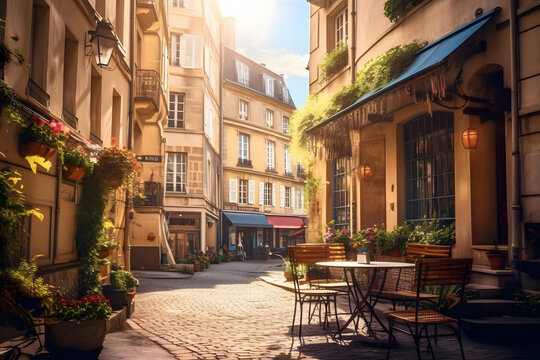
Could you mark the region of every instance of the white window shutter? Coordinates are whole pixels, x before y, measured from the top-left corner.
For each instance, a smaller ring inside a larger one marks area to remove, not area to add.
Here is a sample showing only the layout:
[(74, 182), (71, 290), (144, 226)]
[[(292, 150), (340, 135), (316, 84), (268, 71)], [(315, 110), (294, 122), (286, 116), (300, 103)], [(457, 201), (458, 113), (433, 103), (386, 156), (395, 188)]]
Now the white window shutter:
[(230, 182), (229, 191), (229, 202), (232, 203), (237, 203), (237, 179), (230, 179), (229, 182)]
[(185, 68), (201, 68), (203, 60), (203, 38), (199, 36), (187, 34), (183, 34), (180, 40), (180, 65)]
[(305, 193), (301, 192), (301, 198), (300, 196), (301, 202), (301, 204), (300, 209), (304, 209), (304, 194)]
[(282, 184), (280, 187), (280, 207), (285, 207), (285, 188)]
[(272, 184), (272, 206), (275, 207), (276, 205), (276, 184)]
[(253, 180), (249, 180), (248, 183), (248, 203), (250, 204), (254, 204), (255, 200), (255, 181)]
[(264, 205), (264, 182), (260, 182), (259, 185), (259, 205)]
[(180, 41), (180, 66), (187, 68), (189, 67), (189, 66), (192, 62), (192, 56), (190, 51), (188, 50), (189, 44), (190, 35), (186, 34), (185, 34), (181, 36)]
[(194, 40), (193, 41), (193, 68), (202, 68), (203, 62), (203, 37), (201, 36), (193, 36)]
[(295, 209), (296, 196), (296, 192), (294, 187), (291, 187), (291, 208), (294, 209)]

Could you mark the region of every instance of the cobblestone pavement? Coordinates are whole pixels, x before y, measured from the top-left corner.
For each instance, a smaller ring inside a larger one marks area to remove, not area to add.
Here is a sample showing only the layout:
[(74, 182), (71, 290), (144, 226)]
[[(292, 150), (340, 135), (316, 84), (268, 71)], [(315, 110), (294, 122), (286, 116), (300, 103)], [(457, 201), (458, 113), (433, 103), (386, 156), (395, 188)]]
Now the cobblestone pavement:
[[(347, 334), (341, 343), (334, 341), (331, 335), (335, 328), (335, 322), (331, 330), (324, 329), (313, 323), (303, 325), (304, 343), (300, 343), (298, 336), (291, 337), (289, 332), (294, 306), (294, 293), (264, 282), (257, 278), (268, 272), (279, 270), (277, 261), (249, 261), (215, 265), (189, 279), (159, 279), (141, 278), (137, 294), (136, 312), (132, 318), (135, 329), (164, 348), (179, 359), (382, 359), (386, 357), (386, 336), (382, 335), (380, 343), (366, 337)], [(540, 346), (534, 342), (485, 344), (465, 338), (464, 343), (467, 359), (540, 359)], [(460, 359), (456, 337), (440, 339), (435, 349), (437, 359)], [(398, 335), (398, 345), (392, 349), (391, 359), (416, 359), (412, 338)], [(430, 358), (430, 354), (424, 353), (426, 358)]]

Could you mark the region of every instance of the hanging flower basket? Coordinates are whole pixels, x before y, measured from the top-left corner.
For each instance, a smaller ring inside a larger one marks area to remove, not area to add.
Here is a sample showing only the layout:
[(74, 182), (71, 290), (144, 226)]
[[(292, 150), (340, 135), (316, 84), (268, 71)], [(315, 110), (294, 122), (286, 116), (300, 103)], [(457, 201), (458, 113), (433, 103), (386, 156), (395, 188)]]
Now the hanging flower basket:
[(83, 168), (72, 165), (67, 164), (64, 166), (68, 169), (64, 171), (64, 178), (70, 180), (77, 181), (81, 180), (84, 176), (85, 175), (85, 171)]
[(94, 319), (96, 320), (63, 321), (45, 324), (45, 347), (53, 356), (53, 358), (67, 358), (75, 356), (78, 354), (83, 353), (97, 357), (102, 350), (106, 332), (106, 319)]
[(56, 150), (45, 145), (41, 143), (32, 141), (29, 141), (25, 143), (19, 143), (18, 148), (19, 153), (22, 157), (31, 156), (40, 156), (46, 159), (50, 158), (55, 154)]
[(116, 188), (123, 184), (128, 185), (132, 185), (139, 171), (139, 166), (133, 153), (125, 147), (120, 148), (117, 144), (116, 139), (112, 138), (112, 145), (103, 149), (99, 156), (99, 164), (102, 175), (108, 187), (112, 188)]

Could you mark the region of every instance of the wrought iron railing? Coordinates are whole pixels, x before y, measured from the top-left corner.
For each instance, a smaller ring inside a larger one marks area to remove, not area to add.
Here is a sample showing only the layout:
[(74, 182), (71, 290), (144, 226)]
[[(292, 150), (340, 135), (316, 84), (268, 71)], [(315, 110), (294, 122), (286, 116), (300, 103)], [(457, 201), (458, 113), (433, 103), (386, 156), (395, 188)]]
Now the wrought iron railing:
[(134, 198), (134, 206), (162, 206), (162, 187), (160, 183), (156, 182), (144, 182), (144, 189), (143, 196), (139, 196)]
[(136, 69), (136, 83), (135, 100), (144, 101), (152, 101), (155, 107), (156, 111), (158, 110), (160, 105), (161, 91), (161, 87), (160, 76), (158, 72), (154, 70), (144, 69)]
[(252, 166), (252, 161), (248, 159), (240, 158), (238, 158), (238, 165), (241, 166)]
[(31, 79), (29, 79), (27, 84), (26, 93), (41, 104), (46, 107), (48, 107), (50, 103), (50, 96), (36, 83)]

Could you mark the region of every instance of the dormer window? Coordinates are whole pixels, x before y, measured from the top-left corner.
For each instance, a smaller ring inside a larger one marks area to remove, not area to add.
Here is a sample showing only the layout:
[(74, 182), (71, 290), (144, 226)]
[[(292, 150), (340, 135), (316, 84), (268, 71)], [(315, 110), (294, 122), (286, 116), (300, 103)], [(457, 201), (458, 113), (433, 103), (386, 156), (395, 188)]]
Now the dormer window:
[(265, 74), (263, 74), (263, 78), (264, 88), (265, 94), (269, 96), (274, 97), (274, 85), (275, 79)]
[(249, 86), (249, 67), (245, 64), (237, 60), (236, 63), (237, 75), (237, 79), (238, 83), (248, 86)]

